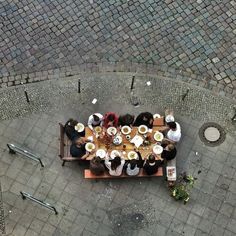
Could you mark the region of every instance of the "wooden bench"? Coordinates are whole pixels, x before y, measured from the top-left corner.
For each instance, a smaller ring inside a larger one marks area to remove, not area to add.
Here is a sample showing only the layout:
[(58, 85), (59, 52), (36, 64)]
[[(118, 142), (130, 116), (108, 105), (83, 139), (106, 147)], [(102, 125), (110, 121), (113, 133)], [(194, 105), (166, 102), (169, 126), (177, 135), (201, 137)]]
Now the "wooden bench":
[(64, 129), (64, 125), (60, 123), (59, 124), (60, 128), (59, 149), (59, 156), (62, 161), (63, 161), (62, 166), (64, 166), (66, 161), (82, 161), (78, 158), (72, 157), (70, 153), (70, 151), (71, 141), (70, 141), (65, 133)]
[(120, 176), (112, 176), (108, 174), (110, 173), (106, 172), (102, 175), (100, 175), (98, 176), (93, 174), (90, 170), (91, 169), (85, 169), (84, 172), (84, 178), (87, 179), (101, 179), (118, 178), (128, 178), (145, 177), (156, 177), (163, 176), (163, 169), (161, 166), (158, 170), (158, 172), (153, 175), (148, 175), (143, 171), (145, 170), (141, 169), (139, 174), (135, 176), (130, 176), (124, 173)]

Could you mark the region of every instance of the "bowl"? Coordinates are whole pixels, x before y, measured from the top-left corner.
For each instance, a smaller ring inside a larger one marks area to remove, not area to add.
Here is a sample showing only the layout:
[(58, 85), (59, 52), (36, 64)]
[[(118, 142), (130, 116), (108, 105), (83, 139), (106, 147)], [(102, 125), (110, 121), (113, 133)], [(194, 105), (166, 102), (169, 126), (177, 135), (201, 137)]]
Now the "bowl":
[(138, 128), (138, 132), (141, 134), (146, 134), (148, 131), (148, 127), (145, 125), (140, 125)]
[(85, 147), (86, 151), (91, 152), (94, 148), (95, 150), (95, 144), (94, 144), (90, 142), (86, 143)]

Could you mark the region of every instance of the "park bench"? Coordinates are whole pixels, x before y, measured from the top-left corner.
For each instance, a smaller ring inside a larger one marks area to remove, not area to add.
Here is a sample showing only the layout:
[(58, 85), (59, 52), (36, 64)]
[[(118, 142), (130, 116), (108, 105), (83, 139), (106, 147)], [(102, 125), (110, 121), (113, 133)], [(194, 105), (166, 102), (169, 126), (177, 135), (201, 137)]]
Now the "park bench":
[(99, 176), (93, 174), (89, 169), (85, 169), (84, 172), (84, 178), (87, 179), (104, 179), (121, 178), (129, 178), (146, 177), (158, 177), (163, 176), (163, 169), (161, 166), (158, 170), (158, 172), (153, 175), (147, 175), (143, 169), (141, 167), (140, 173), (138, 175), (134, 176), (129, 176), (124, 173), (120, 176), (112, 176), (107, 172), (106, 171), (103, 175), (99, 175)]
[(64, 129), (64, 125), (60, 123), (59, 122), (60, 130), (60, 139), (59, 156), (62, 161), (63, 161), (62, 166), (64, 166), (66, 161), (81, 161), (81, 159), (72, 157), (70, 153), (70, 151), (71, 141), (70, 141), (65, 133)]

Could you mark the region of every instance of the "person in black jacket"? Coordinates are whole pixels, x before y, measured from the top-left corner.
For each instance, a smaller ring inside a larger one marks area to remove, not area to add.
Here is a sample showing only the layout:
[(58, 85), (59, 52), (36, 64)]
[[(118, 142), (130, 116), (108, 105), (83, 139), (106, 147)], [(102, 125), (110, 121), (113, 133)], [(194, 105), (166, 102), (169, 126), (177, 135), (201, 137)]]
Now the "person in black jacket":
[(86, 151), (85, 146), (86, 145), (85, 138), (82, 137), (74, 139), (70, 148), (70, 153), (72, 157), (77, 157), (81, 159), (85, 159), (89, 156), (89, 152)]
[(149, 112), (142, 112), (144, 113), (140, 113), (137, 117), (133, 125), (136, 126), (145, 125), (149, 128), (151, 129), (153, 126), (153, 120), (154, 122), (153, 115)]
[(158, 168), (162, 165), (162, 161), (160, 160), (156, 160), (154, 155), (152, 153), (144, 163), (143, 169), (144, 169), (147, 175), (151, 175), (155, 174), (158, 170)]
[(172, 144), (162, 144), (163, 149), (164, 147), (162, 154), (161, 153), (161, 158), (162, 158), (168, 161), (171, 160), (173, 160), (175, 157), (177, 153), (176, 147)]
[(68, 138), (72, 141), (77, 138), (82, 137), (86, 136), (85, 135), (85, 130), (81, 132), (80, 133), (75, 130), (75, 127), (78, 123), (78, 121), (71, 118), (72, 119), (70, 119), (65, 123), (64, 128), (66, 134)]
[(128, 126), (132, 126), (134, 122), (134, 116), (129, 114), (127, 114), (119, 116), (118, 123), (119, 126), (123, 126), (127, 125)]

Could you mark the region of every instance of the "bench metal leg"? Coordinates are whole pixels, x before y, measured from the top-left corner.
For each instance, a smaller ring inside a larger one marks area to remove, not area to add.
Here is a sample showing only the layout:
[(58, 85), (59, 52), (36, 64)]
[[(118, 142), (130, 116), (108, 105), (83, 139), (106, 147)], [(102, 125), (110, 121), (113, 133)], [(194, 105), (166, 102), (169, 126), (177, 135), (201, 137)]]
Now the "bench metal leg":
[(63, 161), (62, 166), (64, 166), (66, 161)]

